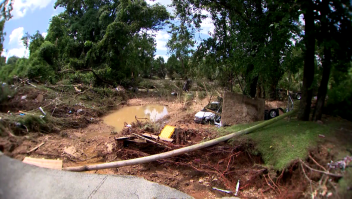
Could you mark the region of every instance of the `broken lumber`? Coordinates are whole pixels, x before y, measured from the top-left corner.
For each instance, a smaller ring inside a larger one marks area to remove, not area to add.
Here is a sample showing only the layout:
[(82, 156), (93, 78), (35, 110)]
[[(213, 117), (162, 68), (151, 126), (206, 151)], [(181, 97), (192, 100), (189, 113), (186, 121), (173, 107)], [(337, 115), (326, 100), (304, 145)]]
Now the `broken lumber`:
[(158, 145), (166, 148), (171, 149), (171, 148), (167, 146), (152, 140), (142, 136), (135, 133), (131, 133), (134, 135), (140, 138), (148, 141)]
[(45, 144), (45, 141), (41, 143), (26, 153), (30, 153), (36, 150), (40, 147)]
[(40, 167), (45, 168), (60, 170), (62, 169), (62, 164), (63, 164), (62, 160), (56, 159), (58, 160), (48, 159), (42, 159), (27, 157), (25, 157), (23, 161), (23, 163), (24, 163)]
[(169, 142), (173, 142), (173, 139), (160, 137), (149, 133), (143, 133), (145, 134), (141, 134), (145, 137), (152, 138), (157, 140), (161, 139), (160, 140)]
[(298, 111), (294, 110), (283, 115), (261, 123), (249, 128), (220, 137), (215, 139), (197, 144), (190, 146), (174, 150), (162, 153), (144, 157), (127, 160), (113, 162), (93, 165), (89, 165), (74, 167), (68, 167), (63, 170), (70, 171), (77, 171), (75, 172), (94, 170), (113, 168), (115, 168), (139, 164), (146, 163), (176, 156), (197, 150), (212, 146), (228, 140), (232, 138), (237, 137), (244, 134), (247, 134), (254, 131), (269, 125), (283, 119), (288, 116), (292, 115)]

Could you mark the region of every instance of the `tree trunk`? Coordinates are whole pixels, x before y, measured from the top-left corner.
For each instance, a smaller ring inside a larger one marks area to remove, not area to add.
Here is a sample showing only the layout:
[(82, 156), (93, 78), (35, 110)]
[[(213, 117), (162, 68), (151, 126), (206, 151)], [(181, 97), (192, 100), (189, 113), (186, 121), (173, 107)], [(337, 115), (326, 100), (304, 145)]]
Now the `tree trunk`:
[(245, 92), (244, 94), (248, 95), (253, 98), (255, 97), (256, 93), (257, 84), (258, 80), (258, 75), (253, 78), (251, 78), (251, 73), (252, 73), (254, 69), (254, 65), (252, 64), (251, 64), (247, 67), (246, 74), (246, 83)]
[(315, 120), (321, 120), (327, 92), (327, 88), (329, 80), (331, 68), (331, 49), (326, 47), (325, 49), (324, 47), (324, 59), (322, 65), (323, 63), (323, 73), (321, 81), (318, 92), (317, 101), (315, 112), (315, 118), (312, 119)]
[(324, 51), (323, 50), (324, 56), (322, 62), (323, 72), (321, 82), (318, 91), (317, 102), (314, 113), (312, 118), (314, 121), (319, 120), (321, 120), (327, 92), (327, 88), (329, 80), (331, 68), (331, 48), (329, 44), (331, 37), (329, 29), (329, 21), (327, 18), (328, 13), (330, 9), (328, 0), (323, 0), (321, 8), (322, 6), (321, 12), (322, 16), (321, 23), (321, 27), (324, 37), (323, 41)]
[(277, 98), (277, 90), (276, 92), (278, 81), (274, 80), (276, 81), (272, 81), (270, 84), (270, 88), (269, 95), (270, 100), (276, 100)]
[(314, 77), (314, 66), (315, 52), (314, 21), (313, 2), (310, 0), (302, 2), (302, 8), (305, 8), (305, 12), (304, 16), (305, 20), (305, 37), (304, 35), (305, 50), (303, 78), (302, 97), (300, 101), (298, 116), (297, 115), (298, 120), (307, 121), (309, 120), (310, 111), (311, 109), (312, 89), (312, 85)]
[(261, 84), (261, 98), (265, 99), (266, 95), (265, 97), (265, 90), (263, 84)]
[(258, 80), (258, 76), (257, 76), (253, 78), (250, 84), (250, 90), (249, 95), (253, 98), (255, 97), (256, 93), (257, 84)]
[(261, 97), (262, 90), (261, 92), (262, 85), (262, 81), (259, 81), (257, 85), (256, 92), (256, 97), (259, 98)]

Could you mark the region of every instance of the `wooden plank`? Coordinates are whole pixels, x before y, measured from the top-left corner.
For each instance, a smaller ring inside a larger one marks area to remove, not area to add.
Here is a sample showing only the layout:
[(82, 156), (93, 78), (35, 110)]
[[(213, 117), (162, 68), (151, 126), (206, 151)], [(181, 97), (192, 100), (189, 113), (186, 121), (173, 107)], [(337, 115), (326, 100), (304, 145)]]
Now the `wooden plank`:
[(165, 145), (152, 140), (137, 134), (133, 133), (135, 135), (138, 137), (153, 143), (164, 147), (170, 149), (171, 149), (171, 148)]
[(35, 147), (26, 153), (30, 153), (36, 150), (40, 147), (45, 144), (45, 141)]
[(25, 157), (23, 161), (23, 163), (24, 163), (40, 167), (52, 169), (61, 170), (62, 168), (62, 164), (63, 164), (62, 160), (43, 159), (42, 159), (27, 157)]
[(159, 140), (159, 139), (164, 141), (171, 142), (173, 141), (173, 139), (165, 138), (160, 137), (152, 134), (146, 133), (145, 133), (141, 135), (143, 135), (143, 136), (151, 138), (158, 140)]

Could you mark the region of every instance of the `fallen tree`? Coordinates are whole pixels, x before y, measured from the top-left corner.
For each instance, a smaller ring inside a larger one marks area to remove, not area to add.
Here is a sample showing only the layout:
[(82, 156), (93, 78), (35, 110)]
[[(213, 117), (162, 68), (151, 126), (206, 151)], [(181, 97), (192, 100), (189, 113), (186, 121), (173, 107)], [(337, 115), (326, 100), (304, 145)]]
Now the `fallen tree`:
[(285, 118), (292, 115), (298, 111), (296, 110), (287, 113), (283, 115), (267, 121), (261, 123), (252, 127), (245, 129), (241, 131), (237, 132), (211, 140), (190, 146), (170, 151), (162, 153), (144, 157), (127, 160), (113, 162), (94, 165), (89, 165), (74, 167), (68, 167), (63, 169), (63, 170), (80, 172), (81, 171), (97, 170), (102, 169), (115, 168), (139, 164), (146, 163), (176, 156), (193, 151), (201, 149), (215, 145), (241, 135), (250, 133), (254, 131), (269, 125)]

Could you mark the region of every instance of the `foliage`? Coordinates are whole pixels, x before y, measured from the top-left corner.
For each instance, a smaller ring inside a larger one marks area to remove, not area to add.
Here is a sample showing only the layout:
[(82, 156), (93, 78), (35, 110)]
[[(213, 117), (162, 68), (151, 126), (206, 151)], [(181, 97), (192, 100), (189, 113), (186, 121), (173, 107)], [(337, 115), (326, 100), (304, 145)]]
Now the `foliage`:
[(12, 97), (15, 93), (16, 92), (7, 85), (9, 84), (2, 84), (1, 82), (0, 89), (0, 104), (8, 100), (10, 98), (7, 96), (11, 96)]
[(2, 56), (0, 58), (0, 67), (6, 65), (6, 57)]
[(37, 132), (50, 133), (52, 128), (52, 123), (51, 125), (48, 118), (40, 118), (39, 116), (33, 115), (26, 115), (22, 117), (17, 119), (17, 123), (18, 122), (23, 125), (29, 130), (27, 131)]
[(343, 178), (338, 182), (338, 187), (339, 198), (346, 199), (350, 198), (351, 197), (350, 188), (351, 188), (350, 186), (352, 183), (352, 171), (348, 166), (347, 169), (343, 172), (345, 173)]
[(352, 92), (350, 88), (352, 88), (352, 68), (351, 66), (348, 73), (342, 72), (335, 69), (333, 72), (334, 77), (338, 76), (338, 78), (342, 80), (339, 81), (336, 77), (335, 81), (332, 86), (328, 93), (327, 110), (327, 112), (335, 115), (339, 115), (347, 119), (351, 120), (352, 116)]
[(7, 64), (11, 64), (10, 65), (16, 64), (16, 63), (19, 58), (20, 57), (14, 56), (12, 56), (8, 58), (7, 63)]
[(3, 50), (3, 47), (4, 37), (6, 34), (4, 31), (5, 22), (8, 20), (10, 20), (12, 17), (11, 12), (13, 9), (13, 1), (11, 0), (3, 0), (5, 1), (1, 1), (0, 6), (0, 42), (0, 56)]
[(157, 30), (161, 29), (169, 15), (164, 6), (157, 4), (151, 6), (144, 1), (116, 1), (82, 0), (77, 1), (67, 0), (59, 0), (55, 3), (55, 7), (61, 7), (66, 8), (64, 12), (52, 18), (46, 39), (55, 45), (57, 50), (54, 59), (48, 64), (55, 63), (56, 70), (60, 70), (64, 68), (84, 71), (93, 69), (100, 77), (95, 76), (96, 80), (94, 82), (98, 85), (108, 82), (112, 84), (126, 84), (133, 83), (132, 79), (136, 77), (140, 74), (144, 76), (151, 73), (155, 48), (155, 41), (151, 34), (147, 33), (148, 30)]
[(27, 75), (28, 68), (27, 66), (28, 60), (25, 58), (11, 57), (8, 63), (0, 68), (0, 80), (7, 82), (11, 82), (15, 76), (20, 77), (26, 77)]
[(34, 53), (36, 51), (41, 47), (44, 42), (44, 38), (40, 33), (38, 30), (34, 35), (30, 36), (30, 42), (29, 49), (30, 53)]
[[(40, 49), (31, 55), (28, 61), (28, 67), (27, 74), (28, 78), (35, 79), (39, 81), (45, 82), (48, 81), (52, 83), (54, 83), (56, 81), (56, 77), (54, 69), (43, 59)], [(44, 43), (41, 45), (43, 46), (46, 44)]]
[(39, 56), (50, 65), (53, 65), (56, 56), (57, 50), (55, 45), (48, 41), (45, 41), (40, 47), (38, 50), (39, 50)]

